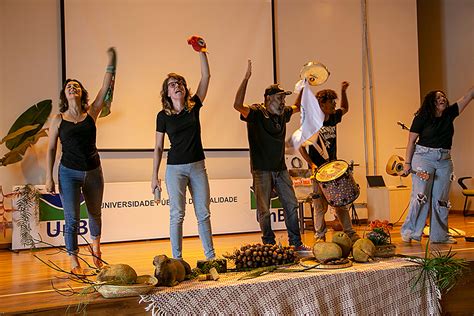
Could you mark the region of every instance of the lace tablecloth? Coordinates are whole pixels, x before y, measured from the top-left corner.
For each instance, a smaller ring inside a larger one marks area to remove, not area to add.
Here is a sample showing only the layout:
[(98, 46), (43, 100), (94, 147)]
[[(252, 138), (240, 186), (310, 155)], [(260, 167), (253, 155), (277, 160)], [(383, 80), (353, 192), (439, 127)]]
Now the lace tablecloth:
[(272, 273), (252, 279), (237, 280), (246, 273), (223, 273), (218, 281), (186, 281), (174, 287), (158, 287), (153, 293), (141, 297), (141, 303), (147, 303), (146, 309), (156, 315), (167, 314), (192, 315), (330, 315), (440, 315), (437, 287), (430, 280), (423, 286), (413, 287), (414, 280), (420, 271), (411, 263), (402, 259), (388, 259), (372, 263), (362, 264), (355, 263), (352, 267), (343, 269), (325, 270), (314, 269), (307, 272), (279, 273)]

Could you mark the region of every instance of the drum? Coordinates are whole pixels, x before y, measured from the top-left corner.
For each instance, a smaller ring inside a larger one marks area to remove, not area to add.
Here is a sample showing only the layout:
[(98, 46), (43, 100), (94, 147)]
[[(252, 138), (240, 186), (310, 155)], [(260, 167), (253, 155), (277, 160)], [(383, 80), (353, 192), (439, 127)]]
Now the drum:
[(359, 187), (356, 183), (352, 175), (352, 170), (350, 170), (349, 165), (345, 160), (336, 160), (324, 164), (319, 168), (316, 174), (316, 179), (329, 205), (337, 207), (347, 205), (351, 203), (357, 199), (360, 193)]
[(303, 67), (300, 72), (300, 75), (301, 79), (307, 79), (309, 84), (313, 86), (319, 85), (325, 83), (328, 78), (330, 74), (330, 73), (326, 67), (326, 66), (321, 63), (312, 61), (307, 63), (303, 66)]

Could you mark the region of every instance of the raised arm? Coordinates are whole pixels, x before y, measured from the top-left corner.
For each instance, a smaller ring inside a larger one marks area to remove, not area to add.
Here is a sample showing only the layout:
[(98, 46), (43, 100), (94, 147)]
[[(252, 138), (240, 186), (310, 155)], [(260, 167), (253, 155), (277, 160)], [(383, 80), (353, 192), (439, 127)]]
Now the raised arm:
[(115, 48), (112, 47), (108, 49), (108, 53), (109, 57), (108, 64), (101, 89), (99, 91), (88, 112), (92, 116), (94, 120), (96, 120), (102, 109), (104, 105), (104, 100), (108, 89), (111, 83), (113, 75), (115, 74), (116, 66), (116, 53)]
[(163, 150), (164, 138), (164, 133), (158, 132), (156, 132), (155, 141), (155, 146), (153, 156), (153, 171), (152, 176), (151, 187), (152, 193), (157, 187), (161, 192), (161, 180), (159, 177), (159, 168), (161, 163)]
[(349, 111), (349, 104), (346, 91), (349, 86), (349, 82), (345, 81), (342, 82), (341, 93), (341, 107), (343, 116), (345, 114)]
[(252, 67), (252, 63), (251, 60), (248, 60), (248, 66), (244, 78), (237, 91), (234, 103), (234, 108), (238, 111), (246, 118), (250, 112), (250, 108), (243, 103), (244, 101), (245, 96), (248, 83), (249, 80), (251, 76)]
[(292, 106), (291, 106), (293, 110), (293, 114), (297, 113), (301, 111), (301, 104), (302, 94), (304, 89), (305, 88), (301, 89), (297, 97), (297, 98)]
[(208, 59), (207, 54), (206, 52), (199, 52), (200, 57), (201, 69), (201, 77), (198, 88), (196, 94), (202, 102), (203, 102), (207, 94), (210, 78), (210, 71)]
[(466, 107), (474, 98), (474, 86), (473, 86), (466, 92), (467, 93), (463, 96), (457, 101), (459, 109), (459, 113), (461, 113)]
[(411, 163), (412, 159), (415, 149), (415, 143), (419, 135), (418, 133), (410, 132), (409, 133), (408, 141), (407, 145), (405, 158), (404, 169), (404, 176), (408, 175), (412, 167), (411, 168)]
[(53, 177), (53, 170), (55, 162), (56, 155), (57, 149), (57, 143), (59, 135), (59, 126), (61, 122), (61, 115), (57, 115), (52, 118), (48, 131), (48, 135), (49, 141), (47, 150), (46, 165), (46, 177), (45, 190), (50, 193), (55, 193), (55, 185)]

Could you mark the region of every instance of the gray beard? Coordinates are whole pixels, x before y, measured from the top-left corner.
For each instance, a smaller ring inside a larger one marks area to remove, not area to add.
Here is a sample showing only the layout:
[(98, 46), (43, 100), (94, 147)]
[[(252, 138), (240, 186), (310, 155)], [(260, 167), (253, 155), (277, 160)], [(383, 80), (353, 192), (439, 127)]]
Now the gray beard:
[(279, 107), (276, 109), (271, 107), (267, 109), (269, 113), (277, 115), (281, 115), (283, 113), (284, 107)]

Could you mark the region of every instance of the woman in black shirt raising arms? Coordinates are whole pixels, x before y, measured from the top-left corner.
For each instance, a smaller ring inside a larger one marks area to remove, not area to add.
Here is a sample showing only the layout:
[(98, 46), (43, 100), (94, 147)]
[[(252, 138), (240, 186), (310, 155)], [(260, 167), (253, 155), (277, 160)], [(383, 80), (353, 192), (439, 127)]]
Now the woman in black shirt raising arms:
[(425, 223), (431, 208), (430, 223), (430, 242), (435, 243), (453, 244), (457, 241), (448, 235), (448, 215), (450, 206), (449, 197), (450, 185), (454, 177), (453, 172), (453, 164), (451, 158), (451, 149), (454, 132), (453, 121), (466, 107), (474, 97), (474, 86), (468, 92), (455, 103), (450, 105), (444, 92), (438, 90), (429, 92), (425, 97), (421, 106), (416, 113), (411, 126), (408, 140), (404, 170), (405, 175), (409, 174), (411, 170), (428, 172), (429, 176), (427, 182), (413, 173), (412, 177), (412, 191), (408, 215), (401, 229), (401, 234), (403, 242), (420, 241)]
[(170, 238), (173, 258), (182, 259), (183, 220), (185, 215), (186, 197), (186, 188), (189, 187), (198, 223), (198, 232), (203, 246), (206, 259), (212, 259), (216, 256), (213, 245), (210, 218), (210, 192), (208, 178), (204, 160), (205, 158), (201, 138), (200, 111), (207, 93), (210, 77), (210, 71), (207, 56), (204, 51), (200, 51), (201, 77), (196, 94), (192, 96), (186, 82), (185, 78), (175, 73), (169, 73), (162, 85), (161, 97), (163, 108), (157, 115), (152, 179), (151, 184), (152, 191), (161, 190), (161, 180), (158, 175), (163, 151), (164, 135), (168, 134), (170, 142), (165, 179), (170, 202)]

